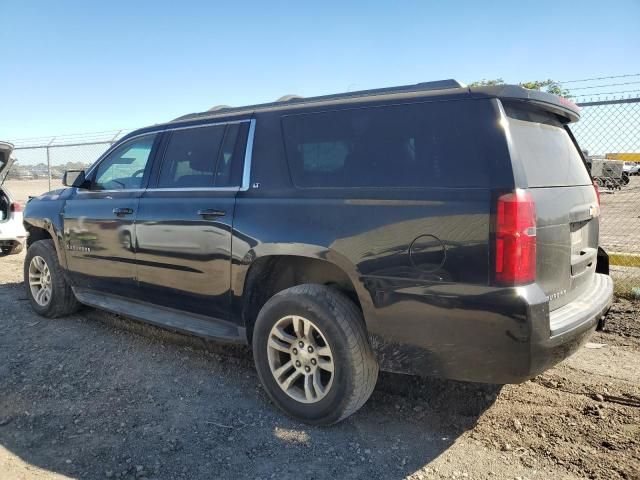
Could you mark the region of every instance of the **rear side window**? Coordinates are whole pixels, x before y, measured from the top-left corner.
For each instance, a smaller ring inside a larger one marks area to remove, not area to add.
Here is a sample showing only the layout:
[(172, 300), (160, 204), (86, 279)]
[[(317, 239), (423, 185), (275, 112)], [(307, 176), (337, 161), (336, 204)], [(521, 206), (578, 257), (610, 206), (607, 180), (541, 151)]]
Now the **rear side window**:
[(490, 159), (481, 144), (485, 127), (495, 124), (493, 114), (487, 103), (476, 101), (446, 101), (378, 107), (374, 107), (285, 116), (282, 122), (289, 166), (295, 185), (302, 188), (325, 187), (482, 187), (489, 186), (490, 172)]
[(509, 120), (509, 128), (514, 149), (514, 160), (520, 163), (526, 175), (527, 187), (544, 187), (586, 185), (591, 184), (591, 180), (577, 148), (568, 133), (565, 126), (552, 113), (518, 104), (514, 105), (504, 102), (504, 107)]
[(243, 129), (242, 124), (219, 125), (176, 130), (172, 132), (166, 148), (158, 182), (158, 188), (202, 188), (239, 186), (242, 166), (241, 150), (238, 141), (240, 134)]

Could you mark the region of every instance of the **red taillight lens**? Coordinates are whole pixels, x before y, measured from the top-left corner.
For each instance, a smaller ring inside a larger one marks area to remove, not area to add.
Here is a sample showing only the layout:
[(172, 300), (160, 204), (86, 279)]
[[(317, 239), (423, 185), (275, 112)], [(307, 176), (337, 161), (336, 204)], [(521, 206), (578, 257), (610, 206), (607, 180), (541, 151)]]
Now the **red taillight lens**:
[(503, 195), (498, 198), (496, 214), (495, 277), (497, 283), (504, 285), (518, 285), (534, 282), (536, 277), (536, 215), (534, 202), (530, 194), (523, 190), (516, 190), (516, 192)]
[(20, 212), (23, 210), (21, 205), (19, 203), (15, 202), (12, 202), (10, 206), (10, 211), (13, 212)]
[(593, 184), (595, 191), (598, 203), (599, 206), (600, 204), (600, 194), (598, 185), (596, 181), (594, 179)]

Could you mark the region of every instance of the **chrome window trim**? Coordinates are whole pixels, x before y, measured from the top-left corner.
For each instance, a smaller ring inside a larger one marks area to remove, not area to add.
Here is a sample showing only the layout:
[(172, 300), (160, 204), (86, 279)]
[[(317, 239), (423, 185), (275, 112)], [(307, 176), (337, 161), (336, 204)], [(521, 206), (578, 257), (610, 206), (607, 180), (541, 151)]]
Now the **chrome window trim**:
[(147, 190), (142, 188), (130, 189), (120, 189), (98, 190), (83, 189), (76, 186), (77, 194), (96, 194), (113, 193), (126, 192), (128, 193), (143, 192)]
[(244, 160), (243, 175), (241, 184), (240, 191), (245, 191), (249, 190), (250, 186), (251, 167), (252, 161), (253, 150), (253, 146), (255, 134), (256, 121), (255, 118), (250, 120), (250, 125), (248, 134)]
[(187, 192), (210, 191), (239, 191), (241, 187), (186, 187), (182, 188), (176, 187), (162, 187), (160, 188), (148, 188), (143, 191), (148, 192)]
[(249, 190), (250, 184), (250, 176), (256, 120), (254, 119), (244, 119), (242, 120), (233, 120), (178, 127), (170, 127), (159, 130), (141, 133), (128, 138), (123, 142), (118, 142), (111, 146), (89, 169), (86, 173), (87, 178), (92, 173), (94, 169), (114, 150), (140, 137), (151, 135), (155, 135), (166, 132), (223, 125), (228, 125), (246, 123), (250, 123), (245, 151), (242, 180), (240, 187), (206, 187), (168, 188), (125, 189), (113, 190), (100, 190), (78, 189), (78, 192), (87, 193), (140, 192), (148, 191), (152, 192), (156, 191), (163, 192), (198, 191), (245, 191)]

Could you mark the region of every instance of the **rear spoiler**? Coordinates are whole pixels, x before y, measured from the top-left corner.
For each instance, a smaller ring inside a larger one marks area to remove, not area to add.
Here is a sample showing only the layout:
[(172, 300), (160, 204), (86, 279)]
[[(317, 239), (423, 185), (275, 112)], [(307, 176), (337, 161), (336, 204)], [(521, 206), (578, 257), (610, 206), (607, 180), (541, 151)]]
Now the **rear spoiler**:
[(527, 89), (516, 85), (497, 85), (495, 86), (469, 87), (471, 95), (495, 97), (506, 100), (527, 102), (545, 110), (550, 111), (560, 116), (566, 120), (566, 123), (577, 122), (580, 118), (580, 108), (573, 102), (565, 98), (552, 94), (536, 90)]

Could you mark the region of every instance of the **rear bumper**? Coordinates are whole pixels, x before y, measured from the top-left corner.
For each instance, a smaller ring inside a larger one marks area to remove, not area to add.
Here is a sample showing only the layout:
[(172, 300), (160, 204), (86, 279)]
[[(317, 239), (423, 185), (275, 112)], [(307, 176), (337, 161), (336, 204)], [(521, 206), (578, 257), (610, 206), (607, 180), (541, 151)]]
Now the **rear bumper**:
[[(600, 319), (606, 314), (611, 305), (613, 297), (613, 280), (607, 275), (595, 274), (594, 279), (589, 287), (582, 295), (572, 302), (550, 313), (549, 318), (550, 330), (543, 332), (537, 332), (533, 339), (530, 371), (527, 376), (532, 377), (558, 363), (573, 353), (584, 344), (596, 328)], [(532, 318), (532, 324), (536, 324), (536, 319)]]
[(459, 380), (500, 384), (526, 381), (568, 357), (585, 343), (611, 305), (613, 294), (613, 282), (608, 275), (595, 274), (592, 284), (573, 302), (550, 313), (546, 296), (536, 284), (513, 288), (500, 288), (460, 285), (396, 288), (385, 288), (384, 305), (377, 304), (372, 311), (365, 313), (373, 347), (383, 370), (420, 375), (436, 376)]
[(1, 222), (0, 223), (0, 247), (5, 248), (10, 248), (12, 249), (20, 245), (26, 245), (27, 233), (22, 224), (21, 216), (18, 218), (10, 218)]

